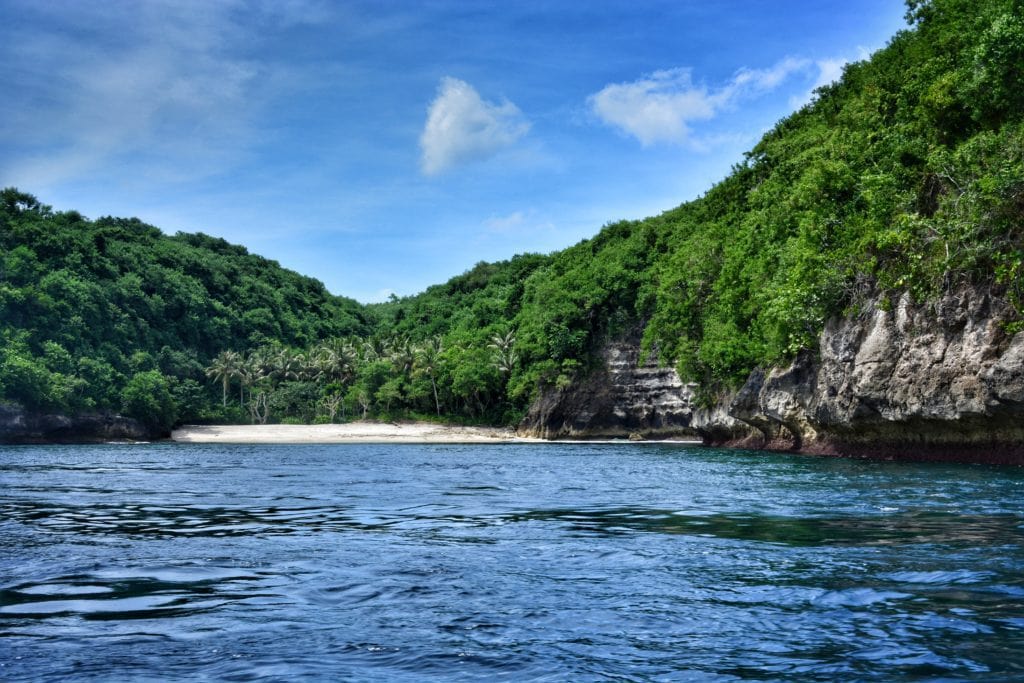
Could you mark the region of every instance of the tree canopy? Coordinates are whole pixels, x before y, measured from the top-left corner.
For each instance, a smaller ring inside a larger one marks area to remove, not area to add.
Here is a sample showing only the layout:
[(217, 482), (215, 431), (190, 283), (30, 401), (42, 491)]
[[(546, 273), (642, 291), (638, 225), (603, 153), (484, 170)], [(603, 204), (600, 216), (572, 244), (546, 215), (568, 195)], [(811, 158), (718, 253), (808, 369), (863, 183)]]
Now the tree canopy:
[(330, 420), (355, 416), (404, 414), (509, 423), (519, 418), (540, 387), (568, 383), (589, 370), (601, 342), (620, 335), (642, 335), (644, 348), (711, 393), (737, 386), (753, 369), (786, 362), (801, 350), (813, 350), (827, 318), (855, 311), (871, 300), (907, 292), (924, 301), (962, 283), (986, 283), (1019, 313), (1005, 328), (1011, 335), (1024, 327), (1024, 7), (1021, 0), (909, 0), (909, 27), (868, 60), (847, 65), (841, 80), (818, 90), (812, 102), (775, 125), (723, 180), (699, 198), (651, 219), (610, 223), (592, 238), (551, 255), (524, 254), (499, 263), (483, 263), (418, 295), (369, 306), (329, 294), (321, 284), (203, 233), (167, 236), (136, 219), (86, 219), (75, 211), (57, 212), (13, 188), (0, 193), (0, 398), (37, 410), (124, 410), (154, 420)]

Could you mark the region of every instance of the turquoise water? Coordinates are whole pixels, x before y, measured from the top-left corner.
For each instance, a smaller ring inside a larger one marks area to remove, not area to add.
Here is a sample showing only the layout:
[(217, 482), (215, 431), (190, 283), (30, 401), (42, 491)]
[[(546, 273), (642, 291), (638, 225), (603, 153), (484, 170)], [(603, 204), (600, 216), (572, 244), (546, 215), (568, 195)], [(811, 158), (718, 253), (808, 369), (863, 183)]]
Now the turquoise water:
[(16, 681), (116, 680), (645, 681), (1024, 680), (1024, 471), (986, 467), (865, 462), (658, 445), (373, 446), (369, 445), (238, 446), (155, 445), (0, 447), (0, 679)]

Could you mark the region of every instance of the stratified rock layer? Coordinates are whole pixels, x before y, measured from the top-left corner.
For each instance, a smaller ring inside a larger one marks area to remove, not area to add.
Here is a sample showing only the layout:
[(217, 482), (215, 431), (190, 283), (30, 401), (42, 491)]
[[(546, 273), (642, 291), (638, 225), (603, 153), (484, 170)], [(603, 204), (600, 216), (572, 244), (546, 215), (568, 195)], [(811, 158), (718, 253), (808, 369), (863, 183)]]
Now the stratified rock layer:
[(659, 367), (655, 362), (638, 366), (639, 350), (638, 338), (607, 344), (601, 354), (602, 366), (583, 380), (563, 389), (554, 389), (546, 392), (534, 403), (520, 428), (520, 432), (532, 436), (551, 439), (625, 437), (631, 434), (641, 434), (647, 437), (675, 435), (689, 431), (693, 413), (693, 388), (684, 385), (673, 369)]
[(1007, 303), (982, 288), (965, 288), (932, 304), (914, 305), (906, 294), (891, 307), (875, 306), (862, 316), (830, 321), (820, 339), (820, 357), (801, 356), (789, 368), (753, 373), (730, 406), (730, 414), (758, 429), (763, 446), (811, 452), (907, 458), (1024, 463), (1024, 334), (1007, 335), (1005, 322), (1012, 316)]
[(821, 335), (819, 354), (803, 353), (789, 367), (755, 371), (739, 391), (708, 411), (694, 407), (692, 386), (684, 386), (674, 372), (664, 369), (615, 367), (616, 359), (635, 365), (635, 344), (612, 344), (606, 354), (607, 369), (566, 390), (545, 393), (523, 423), (525, 430), (547, 438), (623, 435), (635, 430), (647, 435), (700, 434), (707, 443), (814, 453), (909, 459), (946, 460), (1024, 464), (1024, 334), (1008, 335), (1005, 323), (1014, 317), (1007, 302), (981, 287), (966, 287), (929, 304), (914, 304), (907, 295), (888, 306), (880, 297), (862, 315), (830, 320)]

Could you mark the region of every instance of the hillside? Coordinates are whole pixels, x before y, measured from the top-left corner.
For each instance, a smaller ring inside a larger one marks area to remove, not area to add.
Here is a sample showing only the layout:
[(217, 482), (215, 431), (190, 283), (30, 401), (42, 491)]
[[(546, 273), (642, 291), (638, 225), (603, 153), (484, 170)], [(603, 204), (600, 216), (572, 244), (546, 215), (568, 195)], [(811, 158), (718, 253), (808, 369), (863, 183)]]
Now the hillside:
[(551, 255), (522, 255), (501, 263), (482, 265), (416, 296), (367, 307), (326, 294), (322, 286), (213, 238), (195, 234), (167, 237), (135, 220), (86, 220), (74, 212), (56, 213), (14, 190), (5, 191), (0, 238), (6, 251), (2, 283), (4, 351), (0, 380), (2, 398), (42, 410), (129, 409), (128, 386), (142, 375), (167, 385), (179, 418), (327, 421), (348, 415), (434, 415), (442, 418), (515, 424), (533, 404), (591, 381), (607, 369), (609, 344), (627, 344), (627, 356), (672, 366), (693, 389), (693, 406), (723, 412), (752, 378), (800, 359), (819, 358), (827, 326), (900, 307), (922, 317), (951, 297), (984, 298), (995, 358), (1024, 325), (1024, 19), (1017, 0), (911, 0), (907, 16), (911, 26), (868, 60), (846, 66), (842, 80), (818, 91), (812, 103), (778, 123), (723, 180), (701, 197), (653, 218), (609, 224), (593, 238)]
[(354, 301), (330, 295), (319, 282), (284, 269), (274, 262), (248, 253), (244, 248), (201, 234), (166, 235), (136, 219), (101, 218), (91, 222), (75, 211), (55, 212), (31, 196), (9, 188), (0, 194), (0, 397), (35, 412), (77, 413), (97, 411), (122, 411), (163, 428), (178, 420), (239, 419), (242, 415), (227, 411), (209, 388), (205, 368), (219, 351), (271, 344), (303, 346), (327, 337), (366, 333), (371, 325), (364, 309)]
[[(655, 218), (606, 226), (597, 236), (550, 257), (527, 277), (505, 317), (466, 305), (461, 314), (482, 325), (504, 325), (515, 332), (518, 363), (508, 382), (511, 398), (529, 397), (536, 386), (566, 384), (588, 367), (602, 342), (641, 327), (646, 350), (659, 349), (661, 361), (675, 365), (685, 381), (699, 382), (707, 399), (739, 387), (755, 368), (784, 364), (803, 350), (815, 350), (827, 319), (863, 309), (878, 298), (893, 303), (906, 291), (918, 302), (935, 300), (958, 285), (983, 285), (1010, 304), (1007, 332), (1019, 330), (1024, 291), (1021, 269), (1024, 243), (1024, 74), (1024, 24), (1013, 2), (994, 0), (981, 3), (941, 0), (911, 4), (908, 16), (913, 25), (867, 61), (847, 66), (842, 81), (819, 91), (814, 102), (776, 125), (732, 172), (704, 196)], [(447, 298), (446, 290), (439, 289), (383, 307), (397, 317)]]
[[(1024, 303), (1024, 143), (1022, 77), (1024, 26), (1018, 2), (912, 2), (907, 16), (913, 25), (868, 61), (848, 66), (840, 83), (819, 90), (816, 101), (779, 123), (726, 178), (703, 197), (657, 219), (669, 229), (659, 232), (650, 221), (639, 225), (658, 234), (651, 244), (660, 254), (642, 277), (633, 304), (647, 354), (673, 365), (690, 386), (680, 390), (689, 408), (629, 403), (639, 378), (614, 370), (613, 358), (630, 353), (630, 340), (607, 338), (593, 346), (602, 359), (591, 376), (544, 393), (523, 427), (546, 437), (638, 430), (691, 429), (711, 441), (814, 451), (1020, 460), (1020, 406), (1024, 397), (1024, 345), (1019, 334)], [(598, 258), (618, 261), (613, 249)]]

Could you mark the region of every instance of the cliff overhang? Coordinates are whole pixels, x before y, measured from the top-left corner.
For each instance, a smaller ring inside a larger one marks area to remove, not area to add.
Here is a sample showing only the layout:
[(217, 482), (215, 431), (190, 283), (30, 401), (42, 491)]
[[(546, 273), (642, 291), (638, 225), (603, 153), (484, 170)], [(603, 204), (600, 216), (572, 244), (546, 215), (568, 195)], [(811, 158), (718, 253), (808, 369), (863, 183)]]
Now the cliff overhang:
[(787, 367), (755, 370), (736, 393), (721, 398), (711, 409), (695, 405), (695, 386), (683, 384), (671, 369), (637, 365), (639, 353), (636, 337), (609, 343), (602, 355), (605, 367), (568, 389), (544, 391), (524, 420), (521, 431), (546, 438), (640, 435), (646, 436), (699, 435), (706, 444), (817, 454), (909, 460), (940, 460), (1024, 465), (1024, 334), (1009, 334), (1006, 323), (1014, 316), (1009, 304), (983, 286), (965, 286), (929, 303), (916, 303), (905, 293), (890, 304), (880, 295), (863, 307), (863, 313), (830, 319), (820, 336), (818, 352), (803, 352)]

